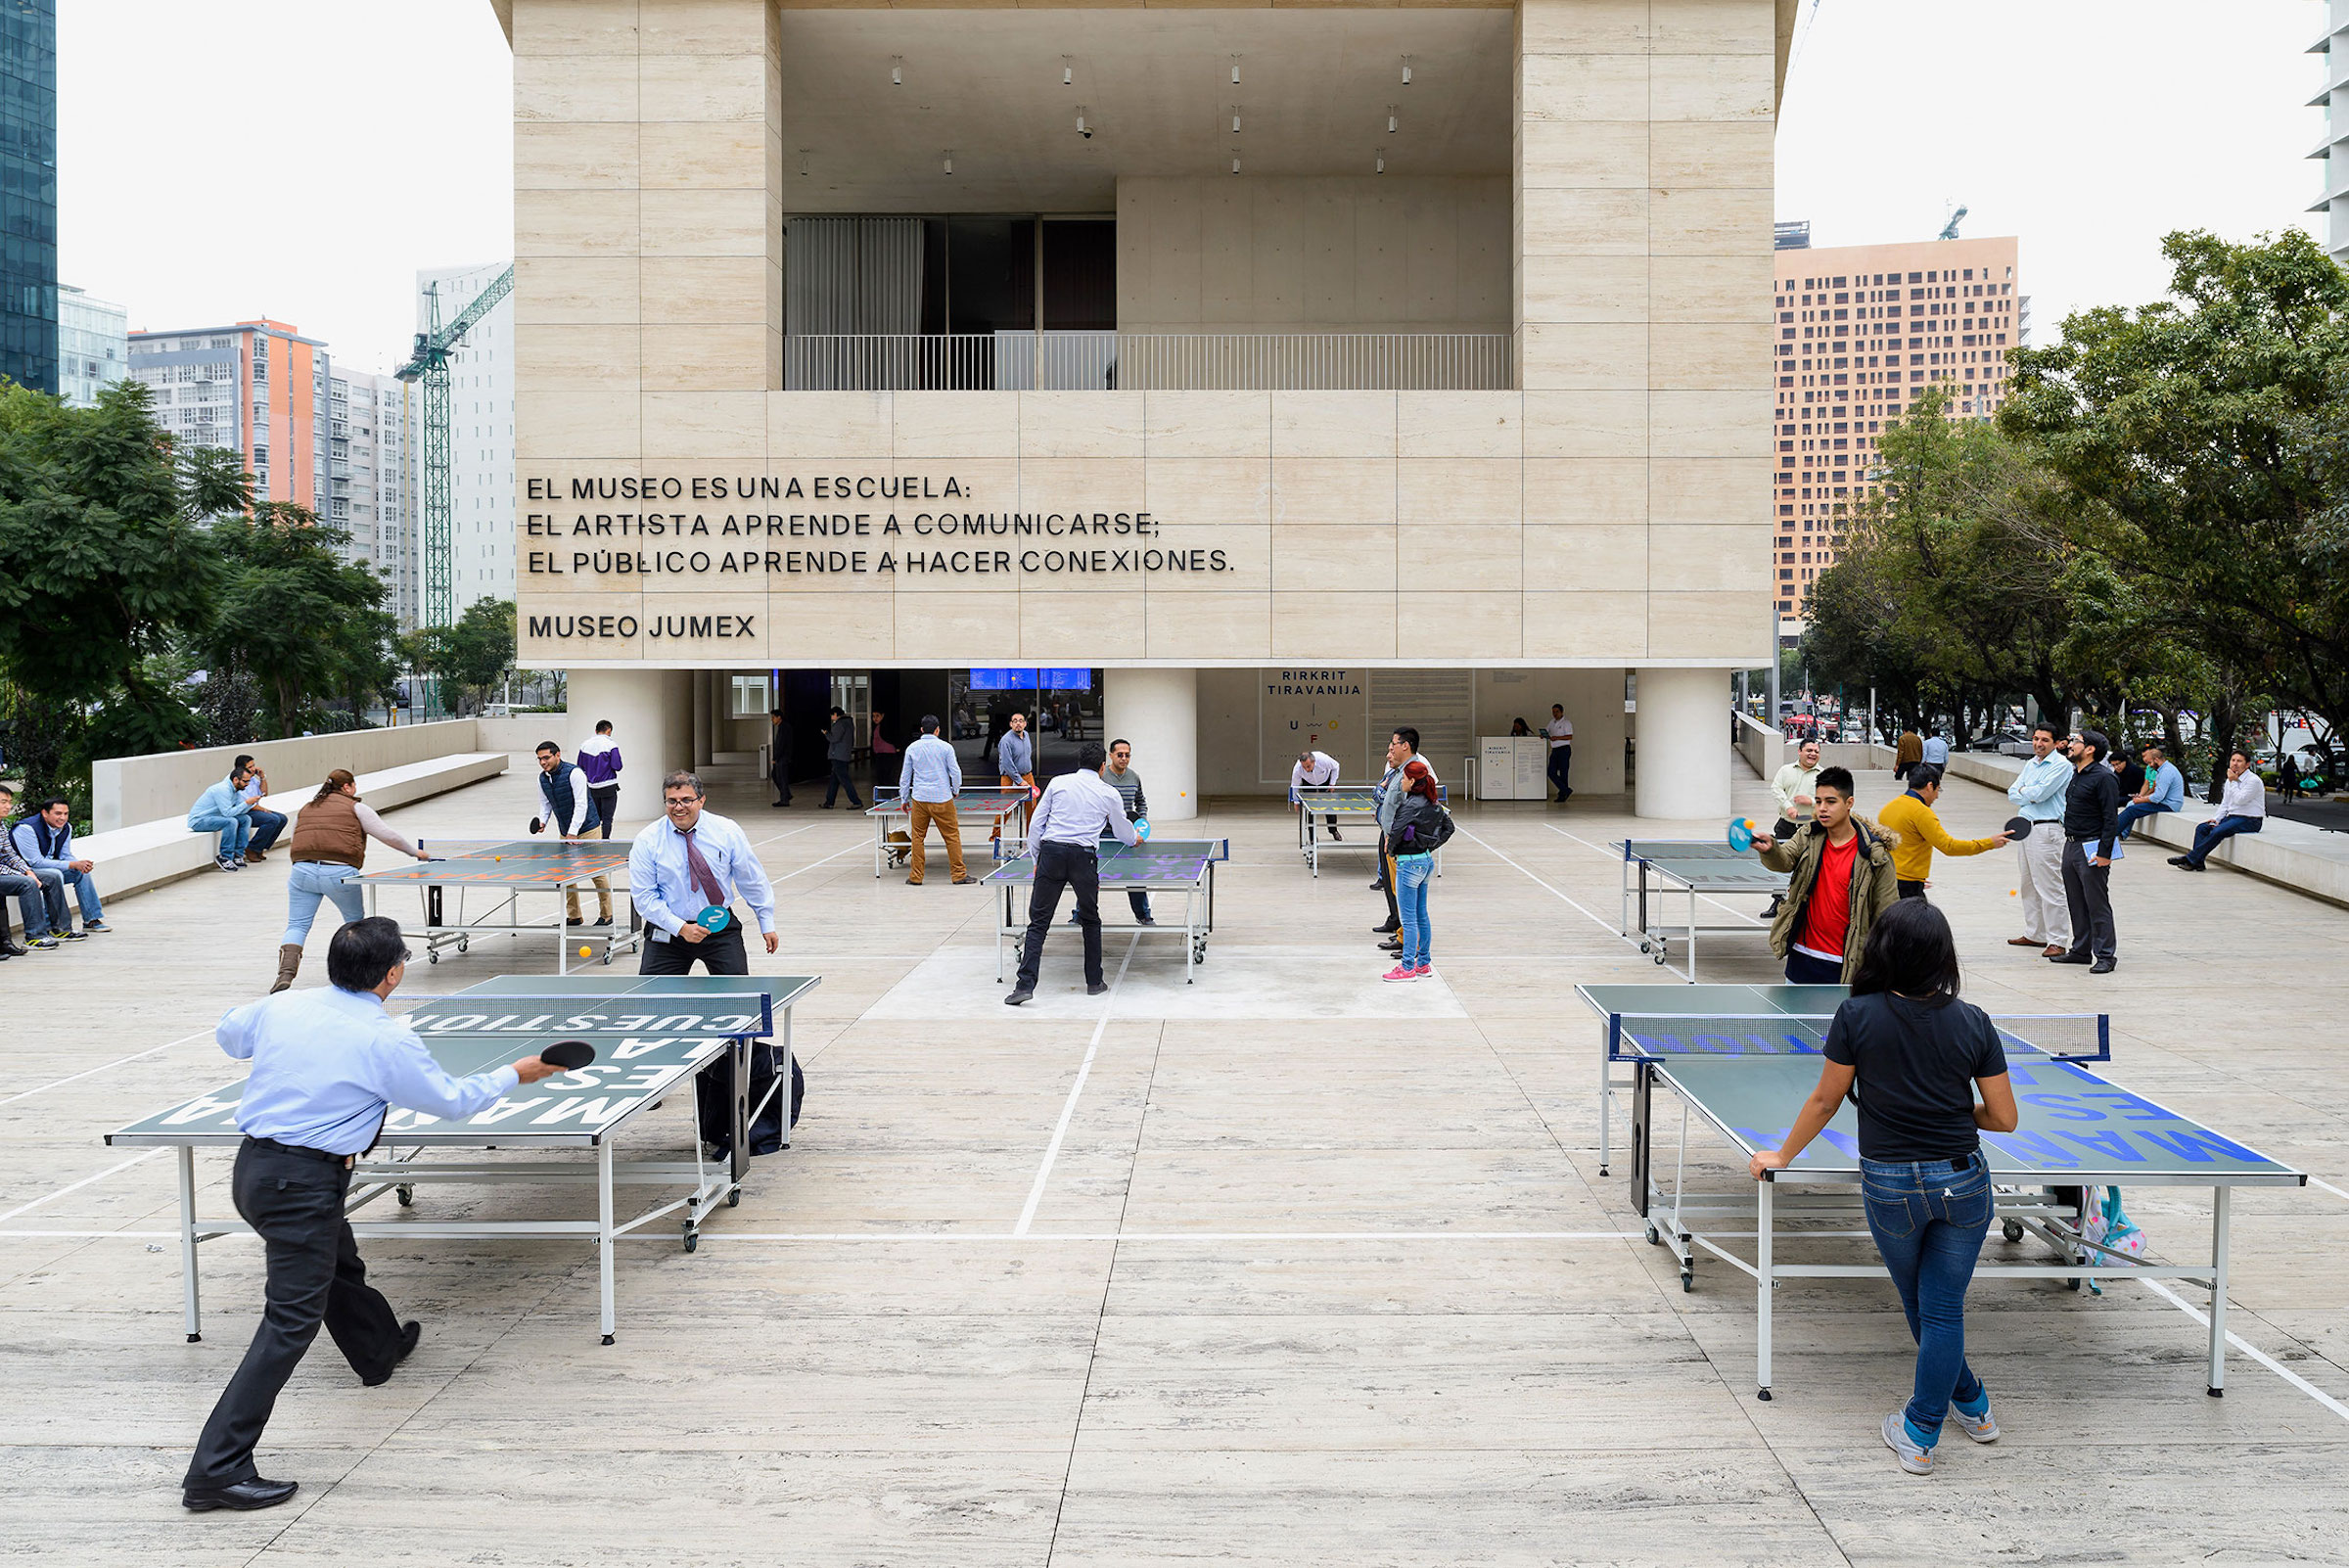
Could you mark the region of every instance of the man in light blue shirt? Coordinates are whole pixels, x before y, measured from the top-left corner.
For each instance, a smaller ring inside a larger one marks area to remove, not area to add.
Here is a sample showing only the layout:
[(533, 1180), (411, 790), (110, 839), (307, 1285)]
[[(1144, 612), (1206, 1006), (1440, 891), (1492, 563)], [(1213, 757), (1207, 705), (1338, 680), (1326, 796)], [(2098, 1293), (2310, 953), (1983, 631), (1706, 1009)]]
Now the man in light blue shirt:
[(921, 734), (903, 753), (900, 776), (900, 799), (909, 815), (910, 866), (907, 884), (919, 886), (925, 879), (927, 835), (931, 823), (937, 824), (947, 853), (952, 882), (956, 885), (970, 884), (963, 853), (956, 798), (964, 783), (958, 757), (952, 745), (939, 736), (940, 720), (935, 715), (924, 715), (920, 721)]
[(1129, 848), (1141, 842), (1148, 828), (1127, 817), (1124, 797), (1099, 775), (1108, 754), (1098, 742), (1087, 742), (1080, 750), (1078, 770), (1052, 780), (1037, 803), (1029, 823), (1029, 838), (1036, 868), (1030, 891), (1030, 916), (1015, 987), (1004, 998), (1006, 1005), (1019, 1006), (1032, 999), (1038, 980), (1041, 954), (1062, 892), (1073, 891), (1083, 943), (1083, 965), (1089, 995), (1106, 994), (1098, 908), (1098, 843), (1109, 837)]
[(298, 1484), (260, 1478), (252, 1456), (277, 1399), (322, 1324), (365, 1385), (385, 1383), (421, 1338), (419, 1322), (401, 1323), (382, 1294), (369, 1285), (345, 1210), (353, 1161), (372, 1146), (392, 1105), (455, 1120), (488, 1108), (514, 1087), (562, 1071), (534, 1056), (461, 1081), (448, 1077), (410, 1027), (386, 1013), (385, 1003), (403, 979), (407, 954), (395, 921), (375, 916), (346, 924), (335, 935), (327, 960), (331, 989), (278, 992), (226, 1014), (215, 1035), (227, 1055), (254, 1064), (241, 1093), (238, 1122), (247, 1138), (238, 1151), (232, 1188), (234, 1206), (263, 1242), (267, 1268), (264, 1314), (246, 1354), (207, 1420), (183, 1482), (183, 1504), (192, 1511), (262, 1509), (288, 1499)]
[(1937, 734), (1925, 737), (1922, 742), (1922, 762), (1941, 769), (1946, 773), (1949, 755), (1949, 745), (1947, 739)]
[(2119, 812), (2120, 840), (2130, 839), (2133, 824), (2143, 817), (2180, 810), (2184, 805), (2185, 785), (2181, 771), (2167, 760), (2164, 748), (2159, 745), (2146, 745), (2142, 754), (2146, 772), (2145, 784), (2130, 801), (2123, 804)]
[(641, 975), (687, 974), (698, 960), (711, 975), (748, 975), (749, 969), (740, 921), (729, 905), (737, 890), (756, 918), (769, 955), (777, 950), (771, 885), (742, 830), (732, 820), (702, 808), (707, 790), (694, 773), (674, 770), (664, 778), (664, 816), (639, 832), (632, 843), (629, 862), (631, 901), (649, 929), (640, 963)]
[(251, 803), (243, 794), (250, 777), (240, 765), (201, 794), (190, 809), (185, 822), (191, 832), (215, 833), (219, 835), (214, 859), (215, 867), (223, 872), (241, 870), (252, 832), (250, 816)]
[(2018, 814), (2034, 823), (2031, 833), (2015, 842), (2020, 869), (2018, 896), (2026, 931), (2022, 937), (2008, 939), (2008, 945), (2039, 946), (2050, 958), (2071, 946), (2072, 928), (2061, 869), (2064, 837), (2061, 827), (2067, 790), (2076, 770), (2060, 748), (2060, 739), (2051, 723), (2042, 722), (2032, 732), (2033, 753), (2006, 792)]

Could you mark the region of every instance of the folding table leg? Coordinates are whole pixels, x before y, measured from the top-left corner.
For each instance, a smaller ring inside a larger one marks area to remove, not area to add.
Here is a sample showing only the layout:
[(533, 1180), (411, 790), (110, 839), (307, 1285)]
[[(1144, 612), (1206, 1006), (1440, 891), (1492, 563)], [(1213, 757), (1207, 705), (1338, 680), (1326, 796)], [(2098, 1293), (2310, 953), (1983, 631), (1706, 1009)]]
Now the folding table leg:
[(2209, 1314), (2209, 1380), (2205, 1391), (2212, 1398), (2223, 1398), (2227, 1328), (2229, 1253), (2230, 1249), (2231, 1188), (2214, 1187), (2211, 1297)]
[(193, 1145), (182, 1145), (176, 1150), (177, 1156), (186, 1342), (195, 1344), (201, 1340), (199, 1268), (195, 1204)]
[(598, 1233), (600, 1275), (601, 1343), (607, 1346), (614, 1344), (616, 1327), (614, 1282), (614, 1161), (615, 1139), (606, 1135), (598, 1145)]
[(780, 1076), (775, 1092), (781, 1097), (781, 1111), (779, 1119), (782, 1130), (781, 1148), (790, 1149), (792, 1139), (792, 1087), (794, 1057), (791, 1012), (787, 1006), (782, 1017)]
[(1608, 1054), (1609, 1025), (1602, 1019), (1600, 1026), (1600, 1047), (1598, 1055), (1598, 1086), (1600, 1150), (1599, 1175), (1608, 1176), (1611, 1144), (1611, 1064)]
[(1774, 1281), (1773, 1273), (1773, 1182), (1765, 1180), (1757, 1183), (1757, 1362), (1758, 1400), (1772, 1400), (1772, 1310)]

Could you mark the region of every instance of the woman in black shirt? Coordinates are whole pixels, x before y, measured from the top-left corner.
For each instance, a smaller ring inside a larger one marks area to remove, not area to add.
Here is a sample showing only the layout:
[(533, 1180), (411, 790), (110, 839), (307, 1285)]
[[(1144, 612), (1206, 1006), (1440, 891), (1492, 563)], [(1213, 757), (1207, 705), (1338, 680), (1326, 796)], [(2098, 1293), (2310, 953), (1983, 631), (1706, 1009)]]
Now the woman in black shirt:
[(1882, 1422), (1882, 1438), (1910, 1473), (1927, 1474), (1945, 1418), (1981, 1443), (1999, 1436), (1986, 1391), (1964, 1359), (1963, 1304), (1993, 1211), (1988, 1169), (1979, 1149), (1979, 1130), (2013, 1131), (2019, 1120), (1998, 1032), (1980, 1009), (1958, 999), (1960, 973), (1947, 917), (1925, 901), (1911, 899), (1886, 910), (1869, 934), (1849, 996), (1838, 1008), (1828, 1032), (1820, 1079), (1780, 1149), (1755, 1154), (1749, 1168), (1758, 1181), (1790, 1164), (1832, 1119), (1848, 1094), (1855, 1099), (1865, 1218), (1901, 1299), (1918, 1353), (1911, 1398)]

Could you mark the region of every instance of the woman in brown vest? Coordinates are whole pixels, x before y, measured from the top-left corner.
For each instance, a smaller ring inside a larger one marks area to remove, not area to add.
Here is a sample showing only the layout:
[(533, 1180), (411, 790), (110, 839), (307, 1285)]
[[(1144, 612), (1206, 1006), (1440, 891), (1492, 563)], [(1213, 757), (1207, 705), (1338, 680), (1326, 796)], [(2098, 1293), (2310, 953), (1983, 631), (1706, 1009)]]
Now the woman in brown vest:
[(288, 989), (295, 980), (321, 899), (332, 899), (347, 923), (365, 916), (364, 896), (356, 881), (364, 865), (366, 838), (370, 836), (420, 860), (432, 858), (386, 825), (378, 814), (358, 800), (354, 775), (340, 768), (331, 771), (315, 796), (299, 813), (291, 839), (289, 885), (289, 921), (281, 940), (279, 969), (272, 992)]

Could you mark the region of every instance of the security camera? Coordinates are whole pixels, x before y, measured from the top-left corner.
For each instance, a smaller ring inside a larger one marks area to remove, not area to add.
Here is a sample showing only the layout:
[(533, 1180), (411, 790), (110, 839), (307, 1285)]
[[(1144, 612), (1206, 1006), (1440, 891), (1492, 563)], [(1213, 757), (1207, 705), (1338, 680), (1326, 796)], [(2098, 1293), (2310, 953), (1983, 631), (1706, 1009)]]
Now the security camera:
[(1089, 127), (1081, 130), (1080, 134), (1082, 139), (1088, 140), (1092, 139), (1093, 133)]

